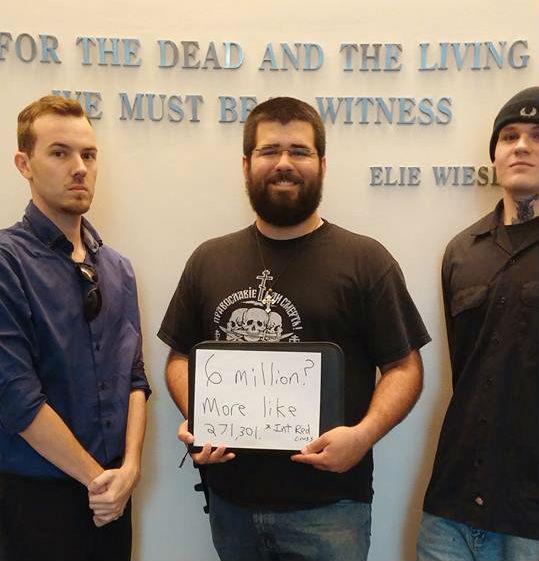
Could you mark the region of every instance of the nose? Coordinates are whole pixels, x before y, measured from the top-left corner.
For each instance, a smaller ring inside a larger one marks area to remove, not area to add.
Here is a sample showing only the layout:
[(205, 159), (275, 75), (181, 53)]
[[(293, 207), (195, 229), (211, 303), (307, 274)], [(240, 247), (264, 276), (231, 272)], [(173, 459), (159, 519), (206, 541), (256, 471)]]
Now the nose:
[(79, 176), (84, 177), (87, 173), (87, 166), (85, 161), (80, 154), (75, 154), (73, 158), (73, 166), (72, 170), (73, 176)]
[(292, 169), (293, 167), (292, 161), (291, 161), (288, 150), (282, 150), (279, 157), (278, 161), (276, 163), (276, 169), (281, 170), (288, 169)]
[(520, 152), (529, 152), (530, 150), (530, 140), (529, 136), (525, 133), (519, 136), (518, 140), (515, 145), (515, 151)]

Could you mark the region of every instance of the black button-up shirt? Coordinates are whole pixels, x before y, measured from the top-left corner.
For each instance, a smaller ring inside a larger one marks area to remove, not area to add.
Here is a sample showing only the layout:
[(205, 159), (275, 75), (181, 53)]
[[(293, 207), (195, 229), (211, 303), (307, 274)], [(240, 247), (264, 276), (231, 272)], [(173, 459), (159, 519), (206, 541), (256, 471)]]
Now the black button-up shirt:
[(45, 401), (57, 412), (86, 450), (103, 466), (121, 458), (124, 452), (129, 394), (133, 389), (141, 389), (150, 394), (142, 360), (140, 326), (135, 281), (130, 263), (112, 249), (103, 245), (97, 233), (84, 218), (82, 225), (83, 238), (87, 251), (87, 261), (97, 270), (103, 302), (101, 313), (91, 323), (85, 320), (83, 312), (84, 283), (71, 258), (73, 246), (54, 224), (30, 202), (22, 221), (8, 229), (0, 231), (0, 471), (32, 476), (66, 476), (61, 471), (38, 454), (18, 434), (29, 426)]
[(529, 223), (527, 236), (514, 236), (515, 248), (502, 221), (503, 205), (500, 201), (494, 211), (453, 239), (446, 250), (441, 273), (454, 391), (442, 429), (432, 477), (425, 500), (425, 510), (433, 514), (463, 522), (477, 528), (539, 540), (539, 218)]

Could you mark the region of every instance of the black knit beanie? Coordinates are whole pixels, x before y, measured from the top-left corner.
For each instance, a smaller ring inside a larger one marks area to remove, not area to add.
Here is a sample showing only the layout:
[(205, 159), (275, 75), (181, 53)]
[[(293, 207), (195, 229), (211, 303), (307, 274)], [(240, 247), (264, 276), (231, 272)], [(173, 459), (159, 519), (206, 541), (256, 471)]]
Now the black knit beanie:
[(495, 150), (500, 130), (505, 126), (511, 123), (517, 122), (532, 123), (539, 124), (539, 87), (530, 87), (521, 91), (514, 96), (502, 107), (494, 121), (493, 130), (490, 142), (490, 156), (492, 163), (495, 158)]

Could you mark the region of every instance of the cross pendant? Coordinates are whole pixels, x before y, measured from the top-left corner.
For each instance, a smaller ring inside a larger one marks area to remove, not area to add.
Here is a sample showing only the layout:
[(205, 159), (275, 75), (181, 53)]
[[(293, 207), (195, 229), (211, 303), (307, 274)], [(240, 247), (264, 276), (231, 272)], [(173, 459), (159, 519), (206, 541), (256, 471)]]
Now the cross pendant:
[(266, 294), (262, 300), (262, 302), (265, 306), (265, 312), (269, 314), (271, 310), (271, 305), (275, 304), (275, 300), (272, 296), (271, 293), (271, 289), (269, 289), (266, 293)]

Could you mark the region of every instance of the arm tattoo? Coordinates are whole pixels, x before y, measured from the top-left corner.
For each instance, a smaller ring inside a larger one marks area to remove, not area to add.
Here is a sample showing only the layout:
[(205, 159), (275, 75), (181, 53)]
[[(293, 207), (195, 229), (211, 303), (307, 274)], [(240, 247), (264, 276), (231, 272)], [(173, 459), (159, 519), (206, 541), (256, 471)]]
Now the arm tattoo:
[(535, 211), (533, 203), (539, 199), (539, 193), (520, 201), (515, 201), (517, 209), (517, 217), (512, 217), (512, 224), (517, 224), (525, 222), (531, 220), (535, 217)]

